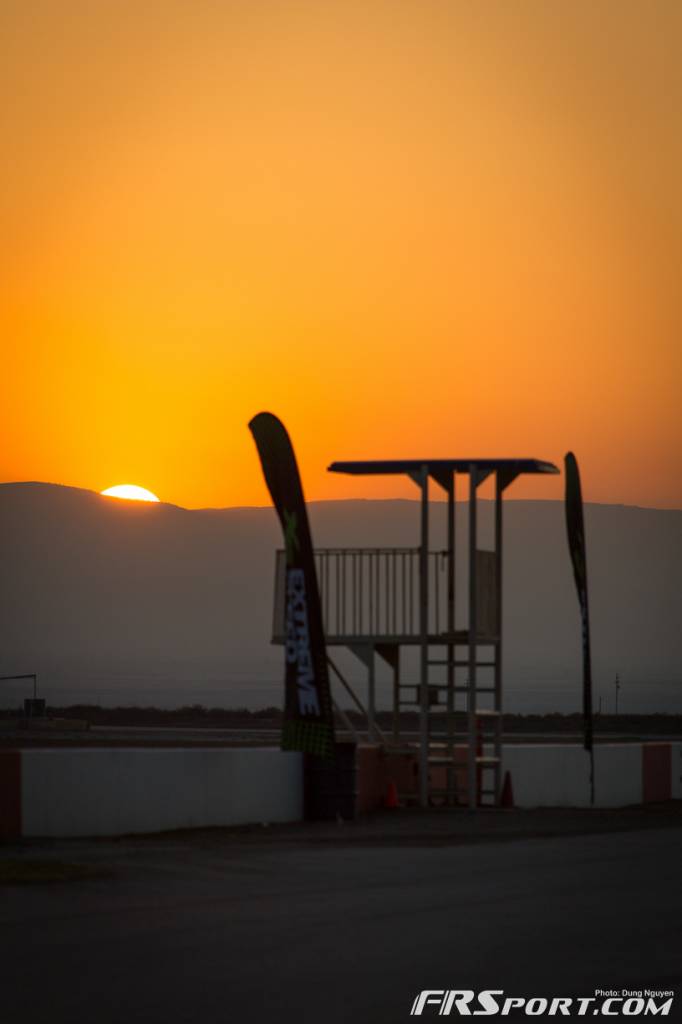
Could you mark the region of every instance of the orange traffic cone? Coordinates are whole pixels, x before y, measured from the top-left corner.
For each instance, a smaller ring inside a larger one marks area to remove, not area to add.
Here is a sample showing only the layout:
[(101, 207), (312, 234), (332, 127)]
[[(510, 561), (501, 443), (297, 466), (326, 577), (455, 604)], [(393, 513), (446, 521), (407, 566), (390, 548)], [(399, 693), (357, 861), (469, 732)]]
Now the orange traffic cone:
[(509, 809), (514, 807), (513, 787), (510, 772), (506, 770), (500, 800), (500, 807)]
[(394, 809), (399, 807), (398, 791), (395, 783), (393, 780), (389, 780), (386, 794), (384, 802), (384, 806), (387, 808)]

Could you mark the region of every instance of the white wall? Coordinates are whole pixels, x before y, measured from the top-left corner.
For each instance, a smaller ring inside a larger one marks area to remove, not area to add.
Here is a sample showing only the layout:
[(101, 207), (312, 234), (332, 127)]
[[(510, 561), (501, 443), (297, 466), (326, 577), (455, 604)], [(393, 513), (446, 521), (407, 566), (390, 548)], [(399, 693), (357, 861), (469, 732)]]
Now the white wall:
[[(590, 807), (589, 756), (581, 747), (571, 744), (539, 745), (507, 745), (503, 751), (503, 771), (510, 770), (515, 805), (522, 807)], [(614, 807), (642, 803), (642, 756), (640, 744), (599, 744), (594, 747), (595, 775), (595, 806)]]
[[(237, 749), (157, 748), (23, 749), (21, 778), (22, 834), (27, 837), (107, 836), (187, 828), (301, 820), (303, 816), (303, 755), (268, 748)], [(569, 744), (507, 745), (503, 751), (503, 770), (511, 773), (515, 805), (522, 807), (590, 807), (588, 755), (580, 746)], [(642, 802), (642, 745), (636, 744), (600, 744), (595, 747), (596, 807), (615, 807)], [(682, 742), (671, 744), (672, 798), (682, 800)]]
[(22, 751), (22, 834), (27, 837), (105, 836), (152, 832), (171, 829), (301, 820), (303, 813), (303, 755), (266, 748), (243, 749), (137, 748), (92, 749), (69, 748)]

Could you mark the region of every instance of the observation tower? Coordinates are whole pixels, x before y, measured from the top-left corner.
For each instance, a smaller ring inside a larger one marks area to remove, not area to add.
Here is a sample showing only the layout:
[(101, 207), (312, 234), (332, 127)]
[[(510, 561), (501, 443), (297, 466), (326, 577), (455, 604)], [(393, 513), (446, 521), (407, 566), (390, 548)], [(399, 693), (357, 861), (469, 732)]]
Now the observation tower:
[[(502, 649), (503, 494), (521, 474), (559, 474), (554, 464), (534, 459), (420, 459), (408, 460), (333, 462), (328, 471), (358, 476), (401, 475), (409, 477), (420, 490), (419, 545), (411, 548), (328, 548), (314, 549), (327, 647), (345, 646), (361, 660), (367, 671), (367, 702), (365, 707), (330, 658), (331, 667), (366, 717), (368, 734), (389, 752), (418, 754), (418, 801), (424, 807), (435, 801), (475, 809), (478, 804), (497, 805), (500, 801), (503, 691)], [(390, 736), (381, 731), (376, 719), (376, 656), (382, 658), (392, 670), (392, 728)], [(493, 474), (494, 478), (494, 548), (489, 550), (478, 547), (478, 487)], [(277, 551), (273, 643), (284, 643), (284, 551)], [(431, 515), (444, 507), (446, 516), (446, 549), (430, 549)], [(418, 652), (417, 678), (403, 678), (404, 648)], [(456, 515), (467, 515), (467, 551), (456, 550)], [(401, 712), (418, 712), (418, 739), (407, 733)], [(455, 503), (457, 475), (468, 479), (468, 501)], [(465, 586), (458, 593), (456, 567), (458, 557), (466, 558)], [(431, 481), (446, 493), (447, 503), (428, 500)]]

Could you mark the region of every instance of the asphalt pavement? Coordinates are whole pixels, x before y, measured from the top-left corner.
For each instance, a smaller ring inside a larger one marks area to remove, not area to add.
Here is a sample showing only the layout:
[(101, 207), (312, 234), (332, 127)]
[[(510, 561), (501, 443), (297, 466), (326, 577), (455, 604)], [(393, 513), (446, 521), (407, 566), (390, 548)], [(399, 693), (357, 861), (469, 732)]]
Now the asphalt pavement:
[[(0, 861), (82, 864), (102, 875), (63, 883), (0, 886), (0, 1007), (6, 1024), (174, 1024), (202, 1022), (363, 1022), (379, 1024), (406, 1020), (420, 989), (503, 989), (508, 997), (593, 997), (596, 990), (676, 990), (669, 1020), (682, 1020), (682, 837), (680, 807), (672, 805), (652, 812), (525, 813), (386, 813), (357, 824), (224, 830), (111, 841), (58, 841), (0, 847)], [(423, 1016), (433, 1018), (438, 1011), (427, 1006)]]

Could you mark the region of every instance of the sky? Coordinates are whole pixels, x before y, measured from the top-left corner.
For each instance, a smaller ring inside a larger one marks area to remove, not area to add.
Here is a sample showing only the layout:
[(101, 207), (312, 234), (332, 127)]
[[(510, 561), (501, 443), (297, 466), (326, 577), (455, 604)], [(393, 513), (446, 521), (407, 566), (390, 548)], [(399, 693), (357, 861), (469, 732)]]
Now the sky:
[[(269, 504), (247, 420), (267, 408), (289, 427), (309, 499), (415, 496), (413, 485), (398, 478), (352, 479), (325, 472), (335, 458), (534, 457), (559, 462), (569, 448), (579, 457), (586, 500), (682, 508), (682, 287), (682, 60), (682, 5), (676, 0), (479, 0), (300, 0), (134, 0), (5, 0), (0, 9), (3, 187), (0, 193), (0, 326), (2, 342), (0, 480), (44, 480), (97, 490), (134, 483), (186, 508)], [(560, 498), (562, 479), (538, 477), (514, 483), (508, 497)]]

